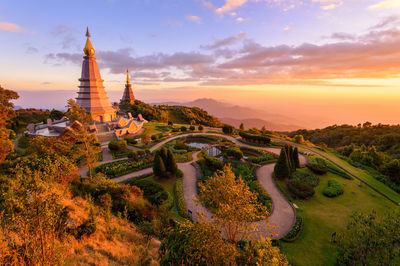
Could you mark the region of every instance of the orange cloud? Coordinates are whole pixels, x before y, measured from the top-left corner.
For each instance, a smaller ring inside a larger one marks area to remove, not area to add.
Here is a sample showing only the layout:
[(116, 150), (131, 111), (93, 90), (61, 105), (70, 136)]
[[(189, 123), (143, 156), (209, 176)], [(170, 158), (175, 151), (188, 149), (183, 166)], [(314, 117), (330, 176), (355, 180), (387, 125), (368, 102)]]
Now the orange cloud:
[(20, 33), (24, 31), (24, 29), (18, 25), (13, 23), (5, 22), (0, 22), (0, 30), (15, 33)]

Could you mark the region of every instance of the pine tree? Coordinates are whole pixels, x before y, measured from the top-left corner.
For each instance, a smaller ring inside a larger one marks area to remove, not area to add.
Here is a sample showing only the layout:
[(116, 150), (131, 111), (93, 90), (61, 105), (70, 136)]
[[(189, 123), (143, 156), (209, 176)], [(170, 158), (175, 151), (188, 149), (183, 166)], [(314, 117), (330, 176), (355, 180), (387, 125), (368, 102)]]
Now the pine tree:
[(243, 131), (244, 129), (244, 124), (242, 122), (239, 127), (239, 129)]
[(296, 170), (296, 168), (294, 158), (294, 151), (293, 146), (289, 146), (288, 151), (289, 151), (289, 155), (288, 157), (290, 161), (290, 166), (291, 172), (295, 172)]
[(294, 150), (294, 155), (293, 153), (295, 167), (298, 168), (300, 168), (299, 156), (298, 152), (298, 148), (296, 147)]
[(167, 160), (165, 164), (167, 171), (168, 171), (175, 175), (176, 174), (178, 169), (177, 166), (174, 155), (173, 154), (171, 150), (172, 149), (168, 149), (167, 156)]
[(156, 153), (154, 161), (153, 170), (154, 174), (159, 177), (164, 177), (166, 174), (166, 168), (161, 156), (159, 153)]
[(167, 159), (168, 158), (167, 149), (164, 147), (162, 147), (159, 151), (159, 153), (165, 165), (166, 165)]
[(280, 155), (276, 164), (275, 163), (274, 172), (276, 177), (280, 178), (284, 178), (289, 177), (290, 174), (289, 169), (287, 155), (287, 148), (285, 145), (285, 147), (281, 149)]

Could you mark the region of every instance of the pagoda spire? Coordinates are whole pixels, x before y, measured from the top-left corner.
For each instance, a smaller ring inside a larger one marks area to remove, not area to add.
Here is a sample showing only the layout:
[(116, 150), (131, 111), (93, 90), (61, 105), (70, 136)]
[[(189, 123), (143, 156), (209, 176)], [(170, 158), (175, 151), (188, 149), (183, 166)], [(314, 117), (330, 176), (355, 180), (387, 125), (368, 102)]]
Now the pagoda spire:
[(129, 72), (127, 69), (126, 74), (126, 82), (124, 92), (120, 102), (121, 105), (126, 104), (134, 104), (135, 100), (135, 98), (132, 89), (132, 85), (130, 81)]
[(126, 84), (130, 84), (129, 72), (127, 68), (126, 73)]
[(83, 50), (85, 54), (85, 55), (89, 56), (93, 56), (95, 53), (95, 51), (91, 43), (90, 39), (89, 39), (91, 35), (90, 35), (88, 27), (87, 28), (85, 36), (87, 37), (87, 38), (85, 46)]

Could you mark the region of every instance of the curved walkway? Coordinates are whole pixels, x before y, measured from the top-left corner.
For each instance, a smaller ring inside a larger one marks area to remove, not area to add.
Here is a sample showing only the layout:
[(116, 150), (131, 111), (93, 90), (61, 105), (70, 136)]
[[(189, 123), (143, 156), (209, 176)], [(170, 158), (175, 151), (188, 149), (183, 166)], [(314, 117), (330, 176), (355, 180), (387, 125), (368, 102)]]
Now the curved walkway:
[[(265, 220), (254, 222), (258, 227), (260, 232), (273, 232), (273, 235), (267, 235), (263, 234), (263, 237), (270, 237), (274, 239), (280, 238), (286, 235), (291, 229), (295, 221), (296, 214), (291, 204), (280, 191), (275, 184), (273, 180), (272, 174), (274, 170), (274, 164), (267, 164), (259, 168), (256, 172), (257, 178), (261, 185), (268, 193), (272, 200), (273, 210), (270, 216)], [(199, 152), (193, 153), (193, 160), (185, 163), (178, 163), (178, 167), (183, 173), (183, 194), (186, 208), (191, 211), (193, 220), (197, 221), (200, 213), (206, 220), (211, 220), (213, 215), (210, 211), (197, 201), (197, 179), (201, 174), (199, 169), (193, 166), (193, 163), (197, 161), (197, 156)], [(216, 133), (188, 133), (175, 136), (160, 142), (153, 146), (150, 150), (153, 151), (159, 148), (166, 143), (176, 139), (189, 136), (204, 135), (220, 136), (230, 140), (234, 143), (240, 146), (263, 150), (279, 155), (280, 148), (257, 147), (243, 143), (234, 137)], [(146, 168), (139, 171), (112, 179), (117, 182), (122, 182), (152, 173), (152, 168)], [(299, 155), (300, 164), (305, 164), (307, 159), (303, 156)], [(100, 164), (116, 161), (121, 159), (100, 162)], [(87, 169), (85, 170), (79, 171), (87, 173)], [(269, 225), (273, 226), (270, 229)], [(254, 231), (254, 234), (259, 233)]]

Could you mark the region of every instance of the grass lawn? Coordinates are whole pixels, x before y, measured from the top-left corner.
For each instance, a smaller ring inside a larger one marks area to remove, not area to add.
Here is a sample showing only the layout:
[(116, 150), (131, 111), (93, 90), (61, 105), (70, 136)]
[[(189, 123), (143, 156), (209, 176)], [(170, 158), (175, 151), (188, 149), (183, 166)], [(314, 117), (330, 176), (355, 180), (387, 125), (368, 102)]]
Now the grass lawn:
[[(298, 205), (297, 213), (303, 217), (304, 221), (304, 228), (298, 240), (292, 243), (286, 243), (282, 242), (282, 251), (288, 258), (293, 265), (335, 265), (336, 261), (337, 250), (330, 242), (332, 233), (342, 231), (348, 223), (350, 215), (355, 211), (369, 212), (373, 209), (381, 213), (397, 207), (385, 198), (363, 184), (362, 186), (358, 180), (347, 180), (331, 173), (320, 176), (320, 183), (315, 189), (315, 194), (311, 199), (303, 201), (295, 200), (294, 203)], [(344, 189), (344, 194), (335, 198), (329, 198), (324, 196), (322, 192), (331, 178), (343, 185)]]

